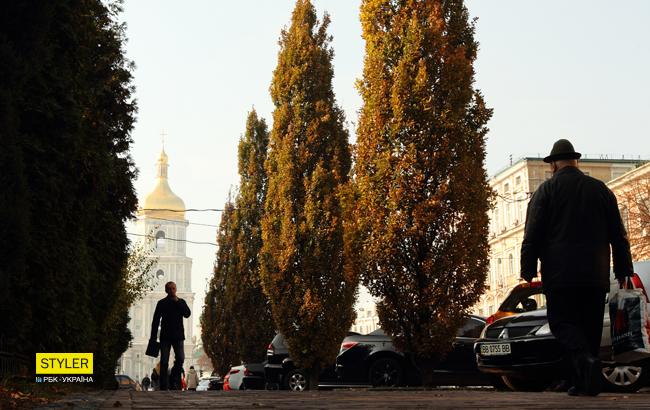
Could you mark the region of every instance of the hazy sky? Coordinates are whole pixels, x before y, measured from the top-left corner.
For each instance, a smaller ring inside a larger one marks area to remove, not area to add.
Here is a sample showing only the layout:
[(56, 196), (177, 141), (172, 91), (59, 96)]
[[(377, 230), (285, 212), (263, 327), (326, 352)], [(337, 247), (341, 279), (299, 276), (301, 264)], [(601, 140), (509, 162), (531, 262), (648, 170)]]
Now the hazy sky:
[[(475, 0), (466, 2), (471, 15), (478, 18), (476, 36), (481, 45), (476, 66), (476, 83), (495, 112), (489, 124), (486, 167), (490, 175), (508, 164), (508, 158), (547, 153), (556, 139), (568, 137), (582, 154), (650, 158), (650, 45), (650, 1), (552, 0)], [(208, 0), (196, 1), (126, 0), (122, 18), (127, 24), (127, 55), (137, 66), (134, 74), (139, 110), (133, 136), (132, 155), (140, 171), (136, 187), (140, 200), (154, 187), (155, 170), (154, 165), (161, 146), (161, 131), (166, 132), (165, 145), (170, 160), (170, 186), (189, 208), (222, 208), (231, 187), (237, 185), (237, 144), (245, 126), (246, 115), (253, 105), (270, 126), (273, 107), (268, 90), (277, 59), (279, 30), (289, 23), (294, 0)], [(345, 110), (352, 131), (361, 102), (353, 83), (362, 73), (364, 48), (358, 16), (360, 0), (313, 0), (320, 16), (328, 10), (332, 20), (329, 31), (334, 36), (334, 88), (339, 105)], [(197, 295), (193, 310), (197, 324), (206, 284), (214, 262), (215, 246), (187, 244), (188, 256), (193, 258), (193, 288)], [(214, 242), (217, 228), (195, 225), (188, 226), (188, 240)], [(218, 225), (220, 213), (187, 213), (190, 222)]]

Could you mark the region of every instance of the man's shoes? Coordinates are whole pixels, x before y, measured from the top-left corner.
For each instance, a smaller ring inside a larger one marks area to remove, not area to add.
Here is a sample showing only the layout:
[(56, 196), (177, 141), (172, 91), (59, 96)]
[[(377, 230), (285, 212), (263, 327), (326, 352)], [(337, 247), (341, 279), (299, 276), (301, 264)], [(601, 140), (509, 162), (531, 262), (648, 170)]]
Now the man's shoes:
[(570, 396), (577, 396), (581, 395), (582, 392), (575, 386), (571, 386), (567, 391), (567, 394)]
[(567, 390), (573, 385), (567, 380), (559, 380), (547, 390), (554, 392), (567, 392)]
[(600, 360), (590, 355), (584, 357), (584, 360), (582, 368), (583, 383), (586, 394), (590, 396), (597, 396), (601, 392), (603, 375), (602, 374), (602, 364)]

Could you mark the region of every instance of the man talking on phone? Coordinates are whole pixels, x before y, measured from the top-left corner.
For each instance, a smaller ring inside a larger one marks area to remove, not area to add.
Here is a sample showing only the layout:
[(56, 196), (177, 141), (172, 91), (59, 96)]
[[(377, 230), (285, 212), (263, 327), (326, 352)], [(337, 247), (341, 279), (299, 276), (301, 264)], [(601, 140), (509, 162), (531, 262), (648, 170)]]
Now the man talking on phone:
[[(190, 318), (191, 312), (185, 300), (177, 297), (176, 292), (177, 288), (175, 283), (170, 281), (165, 284), (166, 297), (158, 301), (154, 313), (151, 331), (151, 339), (156, 340), (159, 323), (161, 328), (160, 335), (160, 356), (161, 354), (160, 367), (161, 371), (160, 378), (160, 390), (176, 389), (180, 389), (180, 380), (175, 381), (178, 375), (179, 380), (184, 360), (184, 343), (185, 337), (183, 323), (183, 318)], [(169, 355), (173, 346), (175, 358), (170, 377), (168, 377)]]

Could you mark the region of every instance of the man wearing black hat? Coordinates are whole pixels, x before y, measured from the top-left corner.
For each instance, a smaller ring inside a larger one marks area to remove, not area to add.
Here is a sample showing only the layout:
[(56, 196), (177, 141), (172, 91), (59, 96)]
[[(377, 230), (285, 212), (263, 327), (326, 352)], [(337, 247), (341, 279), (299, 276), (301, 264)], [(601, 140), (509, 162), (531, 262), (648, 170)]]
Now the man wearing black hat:
[(633, 274), (629, 242), (620, 215), (616, 198), (603, 182), (586, 175), (578, 169), (578, 160), (581, 156), (567, 139), (559, 139), (553, 146), (551, 153), (543, 160), (551, 165), (553, 177), (541, 184), (532, 197), (528, 206), (524, 238), (521, 253), (521, 277), (530, 282), (537, 274), (537, 260), (541, 260), (541, 275), (547, 302), (547, 315), (552, 334), (566, 347), (574, 370), (573, 379), (574, 385), (568, 390), (570, 395), (584, 394), (593, 396), (600, 393), (602, 378), (602, 366), (598, 358), (603, 324), (605, 296), (609, 289), (610, 255), (610, 244), (613, 257), (615, 276), (622, 283), (626, 277)]

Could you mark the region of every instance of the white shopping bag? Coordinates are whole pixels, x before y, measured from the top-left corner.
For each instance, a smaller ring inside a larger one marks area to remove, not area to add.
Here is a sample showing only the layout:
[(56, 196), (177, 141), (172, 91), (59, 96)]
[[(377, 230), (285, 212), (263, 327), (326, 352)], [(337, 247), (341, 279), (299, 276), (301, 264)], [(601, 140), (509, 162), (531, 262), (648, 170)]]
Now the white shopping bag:
[(639, 288), (634, 288), (630, 280), (626, 288), (618, 290), (610, 299), (609, 308), (613, 357), (617, 363), (630, 363), (650, 357), (650, 318), (648, 317), (647, 298), (644, 291)]

